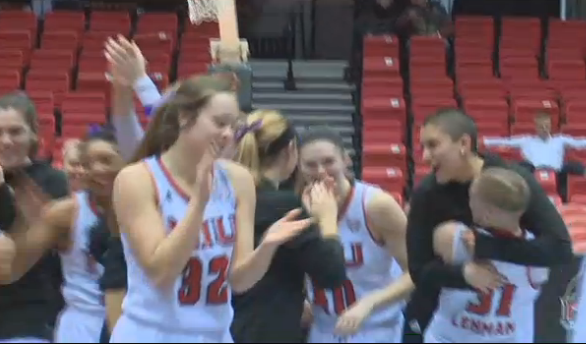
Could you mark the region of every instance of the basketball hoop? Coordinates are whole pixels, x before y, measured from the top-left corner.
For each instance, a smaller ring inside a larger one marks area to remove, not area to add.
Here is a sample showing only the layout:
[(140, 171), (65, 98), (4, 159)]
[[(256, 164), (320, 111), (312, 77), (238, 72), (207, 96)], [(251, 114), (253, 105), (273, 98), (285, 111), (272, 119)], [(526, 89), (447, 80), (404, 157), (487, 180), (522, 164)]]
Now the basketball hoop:
[(205, 22), (217, 22), (219, 27), (220, 39), (210, 38), (210, 54), (214, 63), (218, 61), (233, 63), (240, 63), (247, 60), (249, 53), (249, 46), (245, 39), (239, 39), (235, 0), (187, 0), (190, 20), (192, 24), (199, 25)]
[(192, 24), (198, 25), (204, 22), (218, 21), (218, 10), (220, 6), (221, 0), (187, 0), (188, 4), (189, 18)]

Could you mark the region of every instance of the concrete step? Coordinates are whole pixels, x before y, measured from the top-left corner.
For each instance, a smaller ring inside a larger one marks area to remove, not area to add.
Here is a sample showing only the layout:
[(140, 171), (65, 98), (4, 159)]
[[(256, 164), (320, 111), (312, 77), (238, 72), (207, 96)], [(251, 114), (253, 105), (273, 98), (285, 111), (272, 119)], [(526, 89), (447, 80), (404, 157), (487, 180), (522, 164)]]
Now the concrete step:
[(331, 115), (317, 114), (310, 114), (304, 113), (300, 114), (293, 112), (289, 113), (282, 113), (295, 123), (297, 121), (306, 123), (310, 123), (313, 125), (323, 124), (332, 125), (338, 125), (353, 126), (354, 124), (352, 115), (337, 115), (329, 114)]
[(274, 104), (272, 103), (281, 104), (293, 103), (316, 104), (320, 104), (325, 105), (329, 104), (336, 105), (352, 105), (352, 96), (349, 94), (325, 94), (315, 93), (311, 94), (292, 92), (282, 92), (280, 93), (267, 93), (253, 94), (253, 102), (255, 102), (266, 104)]
[[(341, 60), (295, 60), (293, 63), (293, 69), (295, 73), (303, 70), (318, 73), (323, 72), (321, 71), (335, 72), (343, 74), (348, 65), (347, 61)], [(252, 60), (249, 61), (253, 71), (270, 70), (280, 70), (285, 71), (289, 68), (287, 60)]]
[(263, 103), (255, 102), (253, 104), (253, 108), (258, 109), (273, 109), (281, 111), (284, 113), (291, 113), (300, 114), (311, 113), (313, 114), (318, 113), (322, 113), (325, 117), (329, 114), (335, 114), (339, 115), (346, 114), (352, 115), (355, 111), (355, 107), (353, 104), (347, 105), (333, 105), (329, 104), (325, 105), (319, 104), (273, 104), (267, 105)]
[[(311, 93), (332, 94), (350, 93), (355, 90), (355, 86), (342, 82), (296, 82), (297, 90), (291, 92), (303, 94)], [(253, 82), (253, 93), (275, 93), (279, 91), (285, 91), (284, 85), (284, 81), (261, 81), (263, 80)]]

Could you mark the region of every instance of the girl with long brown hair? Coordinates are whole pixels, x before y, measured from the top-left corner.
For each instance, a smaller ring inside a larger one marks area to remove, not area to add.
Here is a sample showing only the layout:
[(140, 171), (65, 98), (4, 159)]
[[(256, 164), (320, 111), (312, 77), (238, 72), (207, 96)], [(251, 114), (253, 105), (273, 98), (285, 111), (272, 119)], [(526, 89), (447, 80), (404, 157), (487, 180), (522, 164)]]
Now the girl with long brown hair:
[(120, 227), (128, 269), (128, 287), (123, 306), (123, 313), (112, 333), (111, 342), (232, 342), (229, 327), (232, 320), (231, 292), (240, 293), (249, 289), (264, 275), (277, 248), (307, 227), (311, 223), (309, 219), (295, 220), (299, 213), (296, 209), (270, 227), (258, 248), (254, 249), (253, 223), (256, 200), (253, 179), (247, 170), (232, 162), (219, 159), (221, 143), (232, 139), (234, 134), (232, 128), (239, 115), (238, 103), (228, 80), (210, 76), (186, 79), (157, 110), (131, 165), (122, 170), (117, 178), (114, 189), (114, 207)]

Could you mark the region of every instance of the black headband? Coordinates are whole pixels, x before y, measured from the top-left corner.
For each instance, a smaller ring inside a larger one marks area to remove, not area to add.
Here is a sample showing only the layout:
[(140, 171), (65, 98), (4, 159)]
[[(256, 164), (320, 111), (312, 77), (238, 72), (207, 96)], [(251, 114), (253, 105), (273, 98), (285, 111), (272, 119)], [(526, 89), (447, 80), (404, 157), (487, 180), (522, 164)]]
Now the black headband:
[(293, 125), (288, 122), (287, 127), (281, 135), (269, 145), (264, 153), (265, 156), (273, 156), (279, 153), (280, 151), (288, 146), (290, 142), (297, 139), (297, 133)]

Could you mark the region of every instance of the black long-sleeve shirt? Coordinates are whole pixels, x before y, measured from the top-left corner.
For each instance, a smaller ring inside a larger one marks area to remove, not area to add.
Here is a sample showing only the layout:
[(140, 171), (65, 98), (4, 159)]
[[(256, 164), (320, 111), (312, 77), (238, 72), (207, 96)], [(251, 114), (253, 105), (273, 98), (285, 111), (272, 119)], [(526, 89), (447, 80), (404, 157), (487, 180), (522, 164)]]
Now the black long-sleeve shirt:
[[(325, 288), (334, 288), (342, 285), (346, 278), (343, 250), (341, 245), (337, 239), (323, 238), (317, 226), (312, 226), (299, 236), (278, 249), (266, 274), (256, 285), (245, 293), (233, 297), (235, 316), (231, 330), (236, 343), (256, 343), (303, 342), (303, 333), (300, 321), (304, 302), (304, 286), (306, 274), (319, 286)], [(257, 189), (257, 200), (255, 222), (255, 246), (259, 245), (267, 229), (289, 211), (302, 206), (299, 197), (289, 190), (277, 190), (268, 182), (262, 182)], [(308, 216), (304, 213), (301, 218)]]
[[(63, 304), (60, 289), (62, 278), (60, 260), (57, 252), (50, 252), (17, 281), (9, 285), (0, 285), (0, 339), (20, 337), (33, 337), (50, 339), (55, 319)], [(23, 170), (44, 192), (53, 199), (65, 197), (69, 194), (69, 190), (65, 174), (42, 162), (35, 162)], [(0, 192), (0, 209), (4, 210), (1, 215), (2, 219), (2, 230), (9, 232), (10, 226), (14, 221), (14, 215), (9, 217), (10, 213), (3, 207), (15, 207), (12, 192)], [(9, 186), (12, 181), (11, 173), (6, 173), (6, 182)]]
[[(410, 212), (408, 216), (407, 245), (410, 274), (417, 288), (408, 308), (407, 315), (419, 320), (420, 326), (425, 326), (436, 306), (438, 293), (441, 287), (458, 288), (471, 288), (464, 279), (462, 267), (445, 264), (433, 253), (433, 229), (441, 223), (450, 220), (460, 221), (468, 225), (473, 225), (472, 215), (469, 206), (469, 188), (471, 183), (460, 183), (452, 182), (445, 184), (438, 184), (434, 175), (430, 174), (421, 182), (412, 195)], [(476, 233), (475, 258), (505, 261), (518, 264), (536, 266), (551, 266), (570, 262), (573, 256), (571, 242), (566, 226), (560, 215), (532, 174), (520, 166), (506, 163), (496, 155), (484, 155), (484, 167), (503, 167), (511, 169), (522, 175), (529, 185), (531, 196), (529, 207), (521, 219), (521, 226), (534, 234), (537, 239), (529, 241), (518, 239), (495, 237)]]

